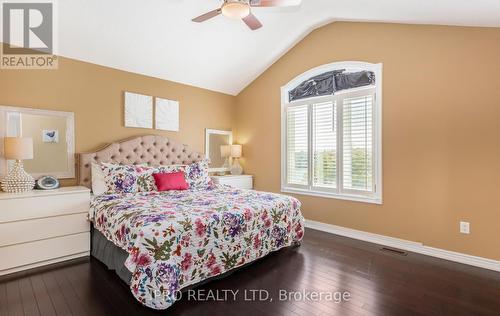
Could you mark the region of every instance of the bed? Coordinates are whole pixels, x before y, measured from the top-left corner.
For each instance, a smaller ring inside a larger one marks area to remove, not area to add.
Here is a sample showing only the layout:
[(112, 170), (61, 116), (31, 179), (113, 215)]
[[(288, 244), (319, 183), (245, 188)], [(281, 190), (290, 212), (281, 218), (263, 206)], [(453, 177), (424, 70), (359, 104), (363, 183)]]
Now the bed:
[[(299, 244), (303, 236), (304, 220), (300, 211), (300, 202), (293, 197), (265, 192), (238, 189), (211, 183), (207, 187), (158, 192), (106, 193), (92, 198), (89, 216), (93, 224), (92, 245), (92, 255), (118, 274), (129, 286), (134, 297), (144, 305), (156, 309), (165, 309), (172, 305), (179, 296), (179, 292), (218, 277), (224, 276), (237, 269), (280, 249)], [(78, 155), (78, 183), (91, 188), (91, 163), (109, 162), (130, 165), (189, 165), (203, 160), (203, 155), (192, 151), (186, 146), (160, 136), (147, 135), (114, 143), (93, 152)]]

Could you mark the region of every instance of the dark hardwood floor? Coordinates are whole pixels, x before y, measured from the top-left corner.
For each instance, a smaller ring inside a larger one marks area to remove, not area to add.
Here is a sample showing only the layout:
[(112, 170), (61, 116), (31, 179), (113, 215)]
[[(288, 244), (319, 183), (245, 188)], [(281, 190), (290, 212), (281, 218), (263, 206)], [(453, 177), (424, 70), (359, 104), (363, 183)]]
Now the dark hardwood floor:
[[(301, 247), (280, 251), (236, 272), (229, 277), (211, 282), (195, 290), (199, 298), (216, 293), (220, 296), (207, 301), (198, 301), (186, 295), (166, 311), (155, 311), (144, 307), (135, 301), (128, 288), (116, 275), (94, 259), (83, 260), (41, 271), (20, 274), (0, 280), (0, 315), (148, 315), (152, 314), (177, 315), (381, 315), (500, 315), (500, 273), (485, 270), (411, 253), (405, 256), (380, 251), (380, 246), (308, 229)], [(291, 300), (280, 300), (279, 290), (316, 292), (324, 298), (317, 301)], [(251, 289), (262, 290), (262, 299), (267, 292), (272, 301), (247, 301), (251, 296)], [(339, 303), (327, 293), (348, 291), (350, 298)], [(223, 296), (224, 290), (239, 290), (235, 300), (230, 294), (227, 301), (214, 301)]]

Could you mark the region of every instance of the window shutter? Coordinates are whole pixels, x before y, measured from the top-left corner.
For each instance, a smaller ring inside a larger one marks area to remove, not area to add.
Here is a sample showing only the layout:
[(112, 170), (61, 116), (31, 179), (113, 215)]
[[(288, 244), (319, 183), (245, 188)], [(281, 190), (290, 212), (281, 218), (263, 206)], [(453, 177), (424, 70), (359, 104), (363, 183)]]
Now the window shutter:
[(287, 107), (287, 155), (287, 181), (289, 184), (300, 185), (308, 185), (309, 176), (308, 169), (308, 106), (306, 105)]
[(312, 159), (313, 167), (313, 181), (312, 185), (315, 187), (332, 188), (336, 188), (337, 167), (336, 158), (337, 151), (336, 146), (337, 139), (336, 122), (337, 116), (335, 103), (330, 101), (313, 105), (312, 115), (313, 133), (312, 137), (313, 155)]
[(382, 203), (382, 166), (381, 159), (382, 145), (381, 138), (382, 65), (359, 62), (341, 62), (321, 66), (296, 78), (281, 89), (281, 191), (285, 192), (379, 204)]
[(374, 153), (373, 146), (373, 110), (374, 96), (373, 92), (366, 92), (365, 95), (343, 98), (343, 117), (342, 121), (343, 135), (342, 175), (343, 189), (361, 191), (368, 193), (374, 192), (373, 157)]

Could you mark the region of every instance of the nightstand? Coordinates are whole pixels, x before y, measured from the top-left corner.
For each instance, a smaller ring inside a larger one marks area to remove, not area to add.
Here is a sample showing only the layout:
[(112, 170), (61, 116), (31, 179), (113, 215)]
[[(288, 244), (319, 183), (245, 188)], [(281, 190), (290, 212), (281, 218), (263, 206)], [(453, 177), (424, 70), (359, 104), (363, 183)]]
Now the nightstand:
[(253, 187), (253, 177), (250, 175), (226, 175), (222, 176), (211, 176), (211, 178), (215, 183), (220, 184), (229, 185), (237, 188), (244, 189), (252, 189)]
[(89, 255), (90, 247), (90, 226), (87, 218), (90, 205), (90, 190), (85, 187), (64, 187), (53, 190), (36, 190), (29, 192), (16, 194), (0, 192), (0, 275), (3, 275), (40, 266)]

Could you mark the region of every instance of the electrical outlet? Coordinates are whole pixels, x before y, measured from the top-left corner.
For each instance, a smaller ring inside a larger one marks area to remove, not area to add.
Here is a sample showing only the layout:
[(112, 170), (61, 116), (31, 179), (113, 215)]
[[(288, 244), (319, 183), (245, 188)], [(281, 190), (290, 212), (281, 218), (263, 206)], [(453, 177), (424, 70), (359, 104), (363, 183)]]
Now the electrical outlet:
[(460, 224), (460, 233), (465, 234), (470, 234), (470, 223), (468, 222), (461, 221)]

